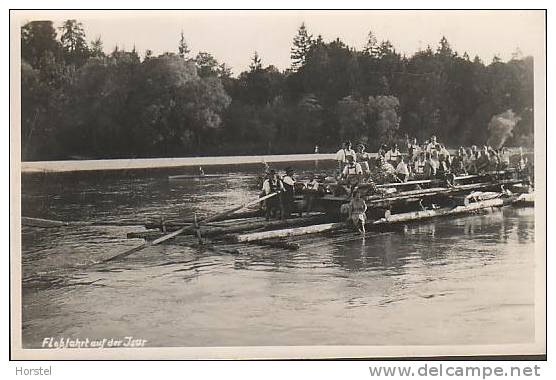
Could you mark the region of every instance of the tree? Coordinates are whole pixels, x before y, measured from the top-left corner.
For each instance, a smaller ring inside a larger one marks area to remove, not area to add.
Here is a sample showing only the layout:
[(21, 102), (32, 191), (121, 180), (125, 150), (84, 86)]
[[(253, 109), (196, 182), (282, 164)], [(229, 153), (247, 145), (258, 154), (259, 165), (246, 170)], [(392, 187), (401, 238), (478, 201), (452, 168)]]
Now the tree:
[(292, 67), (295, 71), (305, 64), (307, 56), (311, 48), (313, 43), (312, 39), (312, 35), (309, 35), (304, 23), (302, 23), (298, 30), (296, 35), (293, 40), (293, 46), (291, 50)]
[(221, 114), (230, 103), (230, 99), (224, 90), (220, 80), (214, 77), (202, 78), (198, 75), (194, 62), (189, 62), (174, 54), (164, 54), (158, 57), (146, 60), (142, 63), (137, 84), (129, 101), (133, 106), (129, 123), (131, 127), (131, 137), (136, 147), (141, 147), (140, 152), (166, 156), (175, 155), (200, 154), (203, 147), (204, 136), (221, 127)]
[(371, 114), (371, 119), (373, 120), (372, 127), (369, 134), (369, 138), (371, 141), (375, 141), (375, 149), (376, 147), (376, 142), (383, 141), (390, 143), (394, 141), (400, 125), (399, 108), (400, 104), (398, 99), (394, 96), (378, 96), (374, 97), (369, 97), (368, 103)]
[(83, 24), (74, 20), (66, 20), (59, 29), (61, 32), (61, 42), (64, 53), (65, 62), (78, 66), (84, 64), (89, 56), (89, 51), (86, 40)]
[(437, 54), (441, 56), (447, 57), (451, 57), (453, 54), (453, 52), (449, 43), (446, 37), (444, 36), (443, 35), (439, 43), (439, 47), (437, 49)]
[(219, 64), (217, 60), (210, 54), (206, 52), (199, 52), (196, 57), (195, 60), (196, 65), (199, 76), (204, 77), (208, 77), (213, 76), (215, 77), (219, 75)]
[(56, 58), (59, 57), (60, 49), (60, 45), (56, 39), (57, 35), (52, 21), (33, 21), (25, 24), (21, 30), (21, 55), (22, 59), (29, 63), (34, 68), (39, 68), (39, 63), (46, 53)]
[(340, 139), (343, 141), (347, 139), (351, 139), (357, 141), (361, 141), (368, 133), (367, 119), (368, 109), (366, 102), (356, 99), (352, 96), (347, 96), (340, 100), (337, 106), (337, 110), (339, 125)]
[(379, 54), (379, 50), (378, 41), (375, 35), (372, 31), (369, 31), (367, 38), (367, 41), (364, 48), (364, 52), (369, 55), (373, 57), (377, 57)]
[(185, 59), (189, 53), (191, 51), (190, 50), (184, 36), (183, 30), (182, 30), (180, 35), (180, 39), (178, 47), (178, 54), (180, 57)]
[(257, 71), (262, 69), (262, 61), (260, 57), (259, 56), (257, 51), (255, 51), (250, 65), (249, 67), (252, 72)]
[(91, 41), (90, 46), (90, 56), (93, 57), (102, 57), (104, 56), (103, 43), (100, 36), (98, 36), (95, 40)]

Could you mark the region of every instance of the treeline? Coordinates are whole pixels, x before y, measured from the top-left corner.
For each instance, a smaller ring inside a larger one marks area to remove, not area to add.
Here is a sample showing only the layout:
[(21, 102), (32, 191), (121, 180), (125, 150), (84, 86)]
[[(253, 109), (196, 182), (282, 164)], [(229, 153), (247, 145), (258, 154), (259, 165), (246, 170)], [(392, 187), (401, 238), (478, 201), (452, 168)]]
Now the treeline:
[(141, 57), (136, 50), (127, 51), (117, 48), (107, 55), (100, 38), (87, 42), (82, 23), (68, 19), (57, 31), (51, 21), (34, 21), (23, 26), (21, 40), (22, 160), (37, 160), (80, 158), (161, 157), (202, 155), (308, 153), (318, 144), (320, 151), (335, 151), (340, 141), (347, 139), (368, 143), (368, 150), (376, 150), (379, 144), (405, 139), (406, 135), (424, 140), (434, 133), (448, 146), (483, 144), (489, 139), (489, 122), (496, 116), (511, 110), (518, 120), (505, 145), (533, 145), (533, 58), (517, 56), (505, 63), (496, 57), (487, 66), (478, 58), (458, 54), (443, 36), (436, 50), (429, 47), (409, 57), (400, 55), (388, 40), (379, 43), (371, 31), (366, 47), (360, 52), (337, 39), (326, 43), (321, 36), (313, 37), (302, 24), (294, 38), (291, 50), (292, 66), (284, 72), (264, 63), (255, 51), (248, 70), (234, 77), (230, 68), (205, 51), (192, 57), (184, 35), (178, 36), (176, 50), (155, 57), (148, 49)]

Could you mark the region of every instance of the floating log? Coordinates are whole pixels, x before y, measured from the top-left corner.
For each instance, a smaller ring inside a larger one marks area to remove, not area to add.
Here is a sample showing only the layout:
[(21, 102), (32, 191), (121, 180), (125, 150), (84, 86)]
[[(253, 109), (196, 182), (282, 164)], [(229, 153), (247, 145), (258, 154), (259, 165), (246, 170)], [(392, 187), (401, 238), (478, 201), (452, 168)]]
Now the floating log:
[(163, 235), (162, 234), (159, 230), (154, 229), (150, 229), (145, 231), (132, 232), (128, 232), (127, 234), (127, 238), (130, 239), (135, 239), (139, 238), (140, 239), (153, 240)]
[[(186, 231), (195, 229), (195, 226), (189, 226), (185, 226), (180, 229), (176, 231), (161, 237), (151, 242), (146, 241), (146, 242), (109, 258), (103, 261), (106, 262), (116, 260), (126, 257), (147, 247), (150, 246), (156, 245), (173, 238), (181, 234)], [(213, 221), (218, 218), (224, 216), (233, 214), (235, 212), (247, 207), (257, 204), (278, 194), (279, 193), (275, 192), (265, 196), (240, 205), (212, 216), (199, 221), (199, 225)]]
[(331, 231), (343, 228), (345, 228), (345, 223), (327, 223), (323, 224), (320, 224), (308, 226), (268, 231), (258, 232), (247, 234), (233, 236), (233, 239), (237, 242), (248, 242), (260, 240), (265, 240), (269, 239), (303, 235)]
[[(254, 217), (263, 216), (264, 214), (262, 210), (255, 210), (249, 211), (235, 213), (232, 215), (224, 215), (212, 220), (215, 221), (219, 221), (241, 219), (253, 218)], [(165, 220), (164, 225), (168, 228), (180, 228), (194, 223), (194, 218), (186, 218), (179, 220)], [(145, 225), (145, 227), (150, 228), (161, 228), (161, 221), (159, 220), (157, 221), (150, 221), (146, 223), (139, 223)], [(205, 224), (208, 225), (208, 223)]]
[(67, 222), (38, 218), (25, 217), (21, 217), (21, 222), (23, 226), (39, 227), (44, 228), (51, 228), (63, 226), (67, 226), (68, 224)]
[(23, 226), (46, 228), (53, 228), (65, 226), (139, 226), (144, 224), (144, 221), (123, 220), (121, 221), (62, 221), (39, 218), (25, 217), (21, 217), (21, 222)]
[(519, 206), (533, 206), (535, 202), (535, 197), (534, 193), (525, 193), (519, 195), (514, 205)]
[(501, 207), (505, 205), (510, 204), (516, 201), (517, 197), (512, 197), (508, 198), (499, 198), (472, 203), (467, 206), (457, 206), (453, 208), (444, 208), (429, 210), (412, 212), (390, 215), (373, 222), (374, 225), (405, 222), (415, 221), (450, 215), (472, 212), (481, 209)]
[(467, 206), (473, 202), (484, 201), (501, 197), (503, 194), (499, 192), (485, 192), (477, 191), (469, 194), (456, 196), (452, 196), (451, 198), (455, 203), (456, 205), (463, 206)]
[(199, 179), (218, 178), (228, 176), (225, 174), (185, 174), (183, 175), (178, 175), (168, 176), (169, 181), (170, 180), (175, 180), (194, 179)]
[(259, 245), (290, 250), (297, 250), (301, 247), (299, 243), (283, 241), (284, 240), (255, 240), (253, 241), (248, 242), (251, 243)]
[[(213, 237), (260, 229), (267, 229), (289, 227), (303, 226), (320, 223), (321, 223), (331, 219), (323, 213), (304, 217), (292, 218), (284, 220), (274, 220), (268, 221), (264, 220), (249, 221), (245, 221), (232, 224), (213, 225), (210, 227), (201, 226), (200, 231), (203, 236), (209, 237)], [(128, 238), (144, 237), (142, 238), (150, 239), (157, 238), (163, 235), (162, 232), (155, 230), (148, 230), (128, 234)], [(189, 231), (185, 231), (184, 234), (193, 235), (197, 233), (193, 230)], [(177, 229), (177, 227), (167, 227), (167, 231), (172, 231)]]
[(380, 184), (375, 186), (378, 188), (383, 188), (398, 187), (413, 186), (420, 185), (437, 183), (441, 183), (443, 181), (435, 179), (434, 179), (432, 180), (417, 180), (404, 182), (387, 184)]

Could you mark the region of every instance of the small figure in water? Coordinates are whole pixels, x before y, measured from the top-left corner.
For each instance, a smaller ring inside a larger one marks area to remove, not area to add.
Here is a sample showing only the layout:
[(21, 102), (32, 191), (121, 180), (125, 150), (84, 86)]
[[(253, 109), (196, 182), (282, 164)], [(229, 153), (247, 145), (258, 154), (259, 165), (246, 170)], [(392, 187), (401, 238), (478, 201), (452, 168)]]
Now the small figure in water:
[(357, 228), (360, 233), (364, 235), (365, 234), (365, 230), (366, 216), (367, 206), (364, 199), (361, 197), (361, 193), (359, 189), (355, 189), (351, 200), (349, 204), (349, 219), (353, 225)]
[(199, 174), (200, 176), (204, 176), (205, 174), (203, 169), (200, 165), (199, 168)]

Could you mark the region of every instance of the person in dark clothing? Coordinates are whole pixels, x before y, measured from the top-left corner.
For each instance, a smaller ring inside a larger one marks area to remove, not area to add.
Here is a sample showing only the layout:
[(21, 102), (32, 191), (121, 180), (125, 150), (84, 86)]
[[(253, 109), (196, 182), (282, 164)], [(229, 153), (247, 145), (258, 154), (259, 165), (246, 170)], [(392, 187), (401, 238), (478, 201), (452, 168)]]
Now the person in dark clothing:
[[(275, 192), (280, 192), (284, 190), (282, 182), (277, 175), (274, 169), (270, 169), (268, 172), (267, 177), (263, 182), (262, 193), (263, 196), (268, 195)], [(276, 217), (279, 211), (282, 219), (284, 213), (280, 198), (281, 194), (269, 198), (265, 202), (266, 220), (269, 220), (272, 216)]]
[(295, 190), (295, 182), (293, 178), (294, 170), (289, 166), (286, 170), (286, 175), (282, 179), (282, 183), (284, 191), (282, 198), (283, 205), (284, 211), (284, 216), (282, 217), (289, 218), (291, 215), (291, 213), (294, 209), (295, 204), (294, 200)]

